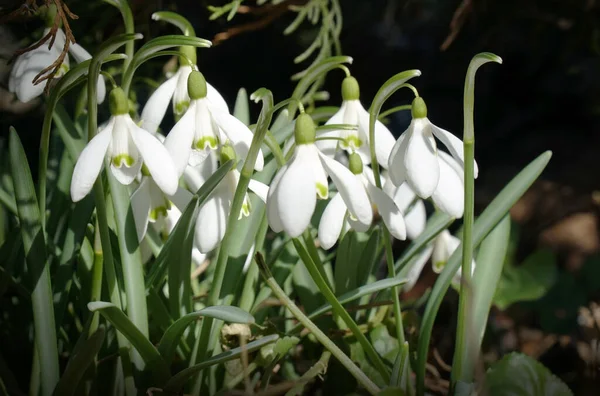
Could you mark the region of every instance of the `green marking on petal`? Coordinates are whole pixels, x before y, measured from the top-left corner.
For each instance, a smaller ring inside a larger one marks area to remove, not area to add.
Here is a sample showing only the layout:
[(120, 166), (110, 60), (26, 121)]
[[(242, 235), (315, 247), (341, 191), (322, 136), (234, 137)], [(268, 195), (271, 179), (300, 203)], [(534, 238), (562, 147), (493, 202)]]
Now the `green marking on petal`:
[(198, 150), (203, 150), (207, 148), (213, 149), (213, 150), (217, 148), (218, 146), (218, 141), (216, 137), (212, 136), (204, 136), (194, 143), (194, 148)]
[(328, 186), (326, 186), (322, 184), (317, 182), (316, 184), (317, 196), (321, 199), (327, 199), (328, 197)]
[(340, 145), (345, 149), (357, 149), (361, 147), (363, 143), (361, 139), (356, 135), (348, 135), (344, 140), (340, 142)]
[(67, 63), (62, 63), (60, 67), (56, 74), (55, 74), (53, 78), (57, 79), (60, 78), (66, 74), (70, 69), (69, 65), (65, 64)]
[(179, 120), (188, 109), (190, 105), (190, 101), (185, 100), (175, 104), (174, 114), (176, 122), (179, 121)]
[(118, 155), (113, 157), (112, 159), (112, 163), (115, 167), (120, 168), (123, 164), (127, 167), (129, 167), (133, 166), (135, 162), (134, 158), (127, 154), (120, 154)]
[(444, 268), (446, 264), (446, 261), (438, 261), (433, 263), (432, 262), (433, 268), (433, 270), (437, 273), (441, 272)]
[(245, 200), (242, 206), (241, 212), (241, 216), (248, 217), (250, 214), (251, 207), (250, 206), (250, 202)]
[(160, 206), (151, 210), (149, 216), (149, 221), (151, 222), (155, 222), (161, 217), (166, 217), (167, 215), (168, 208), (165, 206)]
[(151, 176), (149, 171), (146, 165), (144, 164), (143, 163), (141, 170), (142, 175), (145, 176)]

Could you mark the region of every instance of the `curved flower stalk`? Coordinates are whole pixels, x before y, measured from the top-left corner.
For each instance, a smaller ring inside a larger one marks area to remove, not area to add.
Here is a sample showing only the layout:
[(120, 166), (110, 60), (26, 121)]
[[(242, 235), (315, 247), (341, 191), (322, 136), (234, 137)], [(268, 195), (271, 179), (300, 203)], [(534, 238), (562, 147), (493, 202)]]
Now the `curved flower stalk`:
[[(378, 212), (393, 237), (402, 240), (406, 239), (407, 231), (404, 219), (402, 213), (394, 201), (384, 192), (375, 186), (372, 174), (369, 168), (364, 168), (360, 157), (357, 153), (351, 153), (349, 159), (351, 171), (360, 182), (361, 189), (365, 191), (369, 199), (372, 210)], [(325, 249), (330, 249), (336, 242), (339, 238), (345, 226), (361, 232), (367, 231), (372, 223), (363, 223), (357, 219), (352, 219), (352, 215), (347, 217), (348, 210), (342, 194), (337, 194), (331, 200), (324, 211), (319, 224), (318, 237), (321, 246)], [(352, 196), (358, 192), (351, 192)]]
[[(201, 253), (207, 253), (214, 249), (224, 237), (233, 199), (240, 177), (240, 172), (234, 167), (220, 182), (200, 208), (196, 222), (195, 233), (195, 245)], [(269, 187), (262, 183), (252, 179), (249, 184), (249, 190), (255, 194), (264, 202), (266, 202)], [(224, 163), (232, 159), (236, 159), (236, 154), (232, 146), (228, 145), (223, 145), (220, 151), (221, 162)], [(239, 218), (245, 217), (249, 216), (252, 209), (248, 195), (246, 194), (240, 213), (238, 214)], [(198, 189), (201, 185), (195, 185), (195, 180), (202, 180), (201, 176), (200, 178), (187, 178), (192, 189)]]
[[(436, 190), (440, 181), (447, 175), (447, 169), (443, 170), (439, 158), (434, 135), (446, 146), (452, 156), (462, 168), (464, 161), (463, 142), (451, 133), (436, 126), (427, 118), (427, 108), (422, 98), (417, 96), (412, 103), (412, 120), (407, 130), (399, 137), (390, 154), (388, 166), (391, 180), (397, 187), (406, 181), (420, 198), (429, 198)], [(475, 162), (475, 177), (477, 177), (477, 166)]]
[[(180, 57), (180, 66), (176, 73), (160, 85), (149, 98), (141, 114), (142, 128), (154, 133), (156, 132), (165, 115), (170, 101), (172, 104), (173, 111), (176, 121), (179, 121), (189, 108), (192, 100), (188, 93), (188, 79), (192, 71), (198, 71), (197, 65), (191, 63), (184, 57)], [(210, 84), (206, 83), (207, 92), (206, 97), (211, 104), (213, 106), (224, 112), (229, 113), (229, 109), (227, 104), (221, 94)], [(193, 56), (187, 58), (195, 59), (195, 53), (196, 49), (192, 47), (182, 47), (183, 54), (185, 57), (187, 51), (194, 51)]]
[[(55, 61), (61, 54), (66, 42), (66, 37), (64, 31), (58, 27), (55, 38), (51, 48), (44, 44), (32, 50), (19, 55), (16, 59), (10, 74), (8, 84), (10, 92), (15, 93), (19, 101), (24, 102), (28, 102), (41, 95), (44, 89), (44, 85), (40, 82), (34, 83), (36, 76)], [(77, 63), (79, 63), (92, 58), (91, 54), (78, 44), (74, 43), (69, 46), (69, 53)], [(103, 76), (98, 76), (97, 97), (99, 104), (104, 101), (106, 93), (105, 81)], [(62, 77), (69, 69), (69, 58), (65, 57), (63, 62), (58, 71), (53, 78), (58, 79)], [(49, 32), (50, 28), (45, 28), (43, 35), (44, 38)]]
[[(357, 152), (364, 164), (370, 164), (371, 160), (369, 144), (369, 114), (362, 105), (359, 99), (360, 91), (357, 80), (351, 76), (347, 76), (342, 83), (342, 104), (339, 110), (327, 121), (325, 125), (340, 124), (357, 125), (358, 130), (337, 130), (324, 132), (318, 137), (335, 138), (316, 141), (316, 145), (326, 155), (333, 157), (340, 148), (350, 153)], [(393, 135), (384, 124), (377, 120), (375, 126), (375, 149), (378, 163), (387, 168), (389, 157), (395, 142)]]
[[(189, 76), (187, 84), (189, 95), (191, 99), (189, 109), (168, 134), (165, 140), (165, 145), (173, 157), (178, 173), (182, 174), (188, 164), (194, 166), (201, 164), (213, 150), (229, 142), (240, 159), (244, 159), (248, 153), (252, 141), (253, 135), (247, 126), (233, 116), (214, 105), (208, 98), (207, 84), (202, 74), (194, 70)], [(254, 165), (257, 171), (263, 170), (264, 158), (261, 150)]]
[(70, 191), (72, 200), (76, 202), (84, 198), (90, 191), (104, 164), (105, 159), (109, 159), (111, 172), (119, 182), (125, 185), (130, 185), (138, 175), (144, 163), (148, 175), (152, 176), (155, 183), (165, 194), (172, 195), (176, 193), (178, 184), (178, 176), (175, 167), (167, 150), (156, 137), (136, 125), (128, 113), (128, 101), (122, 89), (117, 87), (110, 92), (110, 103), (111, 117), (106, 125), (88, 144), (81, 153), (74, 168)]
[(315, 144), (315, 125), (309, 114), (301, 113), (296, 120), (294, 135), (296, 146), (291, 160), (277, 172), (272, 182), (267, 199), (267, 216), (270, 227), (276, 232), (284, 231), (294, 238), (300, 236), (308, 226), (315, 209), (317, 198), (326, 199), (329, 193), (328, 186), (328, 174), (336, 186), (341, 198), (346, 205), (351, 216), (364, 224), (372, 223), (373, 212), (368, 195), (361, 181), (347, 168), (338, 162), (321, 153)]

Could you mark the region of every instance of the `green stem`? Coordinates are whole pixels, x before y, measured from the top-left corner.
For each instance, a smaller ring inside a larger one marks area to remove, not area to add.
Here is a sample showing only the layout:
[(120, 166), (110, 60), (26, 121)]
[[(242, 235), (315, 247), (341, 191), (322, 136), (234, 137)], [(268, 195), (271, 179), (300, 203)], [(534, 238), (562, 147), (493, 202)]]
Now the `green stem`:
[(279, 168), (283, 167), (286, 162), (285, 157), (280, 147), (275, 138), (269, 130), (265, 138), (265, 143), (272, 153), (276, 161)]
[(388, 116), (397, 112), (411, 110), (413, 105), (409, 104), (407, 105), (402, 105), (391, 108), (379, 114), (378, 119), (380, 120)]
[(378, 394), (380, 390), (377, 385), (370, 380), (360, 368), (356, 366), (352, 360), (330, 339), (300, 310), (276, 282), (265, 263), (261, 255), (257, 254), (255, 257), (262, 275), (264, 279), (275, 295), (303, 326), (309, 330), (315, 337), (355, 378), (369, 393), (373, 395)]
[[(134, 21), (131, 9), (129, 5), (128, 0), (119, 0), (120, 7), (119, 7), (123, 20), (125, 27), (125, 33), (133, 34), (135, 30)], [(133, 57), (135, 49), (133, 41), (127, 41), (125, 48), (125, 52), (127, 57), (124, 61), (123, 66), (123, 70), (127, 69)]]
[(347, 311), (344, 308), (328, 285), (326, 281), (321, 274), (316, 263), (312, 259), (310, 255), (306, 249), (298, 239), (293, 239), (293, 242), (300, 257), (304, 263), (312, 278), (322, 294), (332, 307), (333, 312), (344, 321), (363, 348), (367, 356), (383, 378), (386, 383), (389, 382), (390, 374), (382, 359), (377, 353), (371, 344)]
[(474, 93), (475, 77), (477, 69), (484, 64), (491, 61), (502, 63), (501, 59), (493, 54), (483, 53), (475, 56), (471, 62), (467, 71), (464, 90), (464, 132), (463, 136), (464, 154), (464, 209), (462, 251), (461, 280), (456, 340), (451, 376), (451, 389), (455, 389), (457, 382), (472, 383), (478, 350), (469, 345), (477, 345), (471, 341), (475, 335), (471, 334), (473, 317), (471, 307), (473, 306), (472, 281), (473, 239), (474, 207), (474, 147), (475, 143), (473, 113), (474, 103)]
[[(96, 220), (94, 243), (94, 256), (92, 280), (91, 295), (90, 301), (101, 301), (101, 294), (103, 275), (103, 254), (98, 223)], [(94, 334), (98, 327), (99, 321), (99, 312), (94, 312), (91, 324), (89, 330), (89, 335)]]
[(319, 253), (312, 237), (308, 228), (303, 234), (303, 239), (307, 250), (312, 260), (315, 264), (317, 269), (324, 280), (328, 288), (333, 291), (335, 290), (326, 272), (322, 262), (319, 256)]

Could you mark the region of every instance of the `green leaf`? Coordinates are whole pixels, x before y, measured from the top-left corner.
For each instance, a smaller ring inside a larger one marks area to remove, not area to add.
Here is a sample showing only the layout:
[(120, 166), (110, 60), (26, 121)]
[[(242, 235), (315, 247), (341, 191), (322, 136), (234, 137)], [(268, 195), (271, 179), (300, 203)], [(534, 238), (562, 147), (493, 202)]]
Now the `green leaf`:
[[(67, 396), (75, 394), (79, 383), (88, 368), (94, 361), (101, 348), (104, 341), (105, 329), (101, 327), (90, 337), (81, 344), (70, 358), (62, 376), (54, 391), (54, 395), (61, 396)], [(86, 331), (81, 334), (81, 337), (88, 338), (88, 333)]]
[(24, 251), (28, 268), (28, 274), (33, 286), (32, 291), (34, 334), (40, 361), (42, 395), (50, 395), (59, 379), (58, 354), (50, 274), (46, 251), (46, 245), (38, 203), (29, 166), (25, 152), (15, 129), (11, 127), (9, 134), (9, 153), (11, 173)]
[(152, 19), (156, 21), (164, 21), (169, 23), (175, 26), (180, 29), (185, 36), (190, 36), (194, 37), (196, 35), (192, 24), (184, 17), (174, 12), (166, 11), (160, 11), (152, 14)]
[(511, 353), (492, 365), (488, 370), (485, 377), (485, 384), (486, 394), (493, 396), (521, 396), (569, 396), (573, 394), (566, 384), (557, 377), (552, 374), (547, 368), (537, 361), (530, 357), (523, 354), (515, 353)]
[(394, 362), (396, 357), (399, 355), (399, 345), (398, 340), (391, 336), (386, 326), (382, 324), (379, 324), (370, 331), (370, 336), (373, 346), (379, 355), (383, 357), (390, 364)]
[(113, 303), (98, 301), (88, 303), (88, 309), (92, 312), (98, 311), (108, 321), (122, 334), (127, 338), (138, 352), (148, 367), (155, 377), (157, 383), (162, 384), (170, 378), (169, 369), (167, 364), (158, 351), (129, 318), (118, 308)]
[(494, 303), (499, 309), (504, 310), (515, 302), (536, 300), (544, 296), (554, 284), (557, 278), (558, 269), (556, 257), (552, 251), (543, 249), (535, 252), (526, 258), (521, 265), (515, 266), (509, 263), (505, 267), (494, 297)]
[(246, 125), (250, 125), (250, 116), (249, 103), (247, 91), (243, 88), (240, 88), (237, 94), (236, 100), (233, 113), (234, 117), (241, 121)]
[(206, 368), (238, 358), (244, 353), (251, 353), (278, 340), (280, 336), (273, 334), (248, 343), (243, 347), (238, 347), (207, 359), (201, 363), (183, 370), (172, 377), (164, 388), (165, 391), (170, 392), (179, 392), (188, 380), (193, 377)]
[[(489, 233), (504, 217), (515, 203), (539, 176), (548, 163), (551, 157), (551, 152), (547, 151), (534, 160), (509, 182), (488, 206), (474, 223), (473, 234), (473, 248), (477, 247)], [(417, 376), (417, 394), (421, 396), (424, 392), (425, 369), (433, 326), (438, 311), (445, 294), (449, 287), (453, 277), (461, 263), (462, 251), (459, 246), (450, 258), (442, 272), (435, 283), (425, 309), (418, 343), (416, 372)]]
[(401, 389), (403, 388), (395, 387), (388, 387), (377, 393), (377, 396), (403, 396), (407, 394)]
[(398, 387), (403, 390), (410, 395), (413, 392), (406, 392), (406, 391), (410, 385), (410, 375), (409, 346), (408, 342), (404, 342), (400, 349), (400, 351), (397, 355), (396, 360), (393, 367), (392, 374), (390, 380), (390, 387)]
[(182, 317), (173, 323), (165, 332), (159, 343), (158, 350), (166, 362), (171, 361), (182, 335), (187, 327), (193, 322), (202, 317), (209, 317), (215, 319), (222, 320), (226, 322), (250, 324), (255, 323), (254, 317), (247, 312), (232, 306), (211, 306), (195, 312), (190, 313)]

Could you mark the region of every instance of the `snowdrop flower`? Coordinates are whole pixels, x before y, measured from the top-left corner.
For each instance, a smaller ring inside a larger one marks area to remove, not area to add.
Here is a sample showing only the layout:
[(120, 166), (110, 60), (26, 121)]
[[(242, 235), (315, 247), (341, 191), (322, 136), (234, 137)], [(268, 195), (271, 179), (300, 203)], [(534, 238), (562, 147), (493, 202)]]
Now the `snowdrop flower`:
[[(65, 45), (66, 39), (65, 33), (59, 28), (56, 32), (56, 37), (51, 48), (45, 43), (37, 48), (19, 55), (16, 59), (10, 74), (8, 83), (10, 92), (15, 93), (19, 101), (24, 102), (28, 102), (41, 95), (44, 89), (44, 84), (40, 83), (36, 84), (33, 83), (34, 78), (43, 70), (52, 64), (60, 56)], [(72, 43), (69, 47), (69, 53), (74, 59), (78, 63), (88, 60), (93, 56), (78, 44)], [(102, 103), (105, 97), (106, 91), (105, 84), (103, 75), (98, 77), (97, 94), (98, 102)], [(54, 76), (55, 80), (61, 77), (69, 70), (69, 58), (65, 57), (63, 62), (58, 71)], [(44, 38), (49, 32), (51, 28), (45, 28), (43, 36)]]
[[(343, 124), (358, 125), (358, 130), (342, 130), (328, 131), (318, 136), (321, 137), (330, 137), (341, 138), (341, 141), (332, 139), (320, 140), (316, 142), (317, 147), (325, 154), (333, 157), (338, 148), (345, 150), (350, 153), (357, 152), (360, 156), (364, 164), (371, 164), (369, 136), (369, 114), (362, 105), (359, 99), (360, 95), (360, 91), (358, 83), (354, 77), (348, 76), (342, 81), (342, 97), (343, 101), (340, 108), (326, 123), (326, 125), (335, 124)], [(375, 148), (377, 160), (379, 164), (386, 168), (392, 147), (394, 146), (395, 140), (392, 134), (384, 124), (377, 120), (375, 126)]]
[[(179, 121), (183, 115), (189, 108), (192, 100), (188, 93), (188, 79), (191, 72), (198, 69), (195, 65), (190, 65), (186, 59), (180, 61), (180, 66), (177, 72), (158, 87), (148, 100), (141, 114), (142, 128), (154, 133), (156, 132), (165, 115), (170, 102), (172, 102), (173, 113), (176, 121)], [(215, 107), (225, 112), (230, 112), (227, 104), (219, 92), (211, 85), (206, 82), (206, 96), (209, 102)], [(183, 54), (192, 59), (196, 58), (195, 53), (196, 49), (192, 47), (180, 47)]]
[(404, 216), (407, 234), (408, 239), (413, 240), (417, 238), (425, 229), (427, 219), (425, 206), (423, 201), (417, 197), (408, 184), (404, 183), (398, 187), (393, 184), (389, 179), (389, 174), (386, 176), (383, 188), (385, 193), (389, 195), (394, 201)]
[(267, 216), (270, 227), (276, 232), (284, 231), (294, 238), (300, 236), (308, 226), (315, 209), (317, 197), (325, 200), (328, 196), (328, 175), (331, 177), (338, 190), (340, 197), (346, 205), (351, 216), (364, 224), (371, 224), (373, 213), (367, 192), (359, 179), (347, 168), (338, 162), (321, 153), (315, 144), (315, 124), (308, 114), (302, 113), (297, 117), (294, 131), (296, 146), (291, 160), (277, 172), (272, 182), (267, 199)]
[[(205, 203), (200, 207), (196, 223), (195, 234), (195, 245), (201, 253), (207, 253), (214, 249), (224, 237), (234, 195), (239, 181), (240, 176), (239, 172), (234, 166), (212, 192)], [(268, 186), (251, 178), (249, 185), (249, 190), (253, 192), (265, 203), (269, 188)], [(236, 153), (231, 145), (226, 145), (221, 148), (221, 162), (224, 163), (231, 159), (236, 160)], [(251, 209), (250, 202), (247, 192), (240, 212), (238, 218), (250, 216)], [(195, 190), (201, 186), (190, 186)]]
[[(427, 117), (427, 109), (425, 103), (421, 97), (416, 97), (412, 104), (412, 120), (407, 130), (399, 137), (390, 154), (388, 166), (392, 182), (399, 187), (405, 180), (420, 198), (429, 198), (436, 190), (440, 181), (446, 176), (441, 174), (445, 172), (440, 164), (438, 153), (434, 136), (442, 142), (462, 168), (464, 162), (463, 144), (461, 140), (452, 134), (432, 124)], [(475, 162), (475, 177), (477, 177), (477, 166)]]
[[(432, 256), (432, 267), (434, 272), (441, 273), (450, 257), (459, 246), (461, 243), (460, 239), (450, 234), (449, 230), (443, 230), (436, 238), (434, 242)], [(460, 287), (462, 269), (459, 267), (452, 280), (452, 285), (456, 288)], [(474, 260), (473, 260), (471, 265), (472, 273), (474, 272), (476, 264)]]
[[(238, 156), (242, 159), (246, 157), (254, 135), (246, 125), (227, 112), (212, 104), (207, 95), (207, 84), (202, 74), (196, 70), (190, 73), (187, 84), (189, 95), (191, 99), (190, 105), (188, 110), (172, 129), (165, 140), (165, 145), (170, 153), (176, 153), (174, 160), (177, 169), (180, 175), (188, 164), (194, 166), (198, 165), (204, 161), (210, 152), (229, 141)], [(260, 151), (254, 168), (258, 171), (263, 170), (264, 162), (262, 151)]]
[[(378, 211), (390, 233), (396, 238), (402, 240), (406, 239), (406, 226), (401, 212), (393, 200), (385, 193), (374, 184), (373, 176), (367, 171), (368, 167), (363, 170), (363, 164), (360, 157), (357, 153), (352, 153), (349, 158), (350, 170), (360, 182), (360, 188), (366, 192), (370, 201), (370, 205), (373, 209)], [(319, 225), (318, 238), (321, 245), (324, 249), (330, 249), (336, 242), (339, 238), (346, 219), (347, 207), (341, 194), (337, 194), (332, 199), (324, 211)], [(372, 222), (364, 223), (350, 218), (348, 220), (352, 229), (359, 231), (367, 231)], [(351, 192), (352, 196), (358, 192)]]
[(169, 153), (157, 138), (135, 124), (128, 113), (128, 101), (122, 89), (117, 87), (110, 92), (110, 105), (111, 117), (105, 127), (100, 129), (97, 134), (87, 145), (81, 153), (75, 166), (70, 189), (72, 200), (76, 202), (82, 199), (89, 193), (103, 166), (106, 158), (110, 163), (111, 172), (120, 183), (128, 185), (137, 177), (144, 163), (147, 173), (151, 176), (158, 187), (166, 194), (173, 195), (177, 191), (178, 177), (175, 167)]

